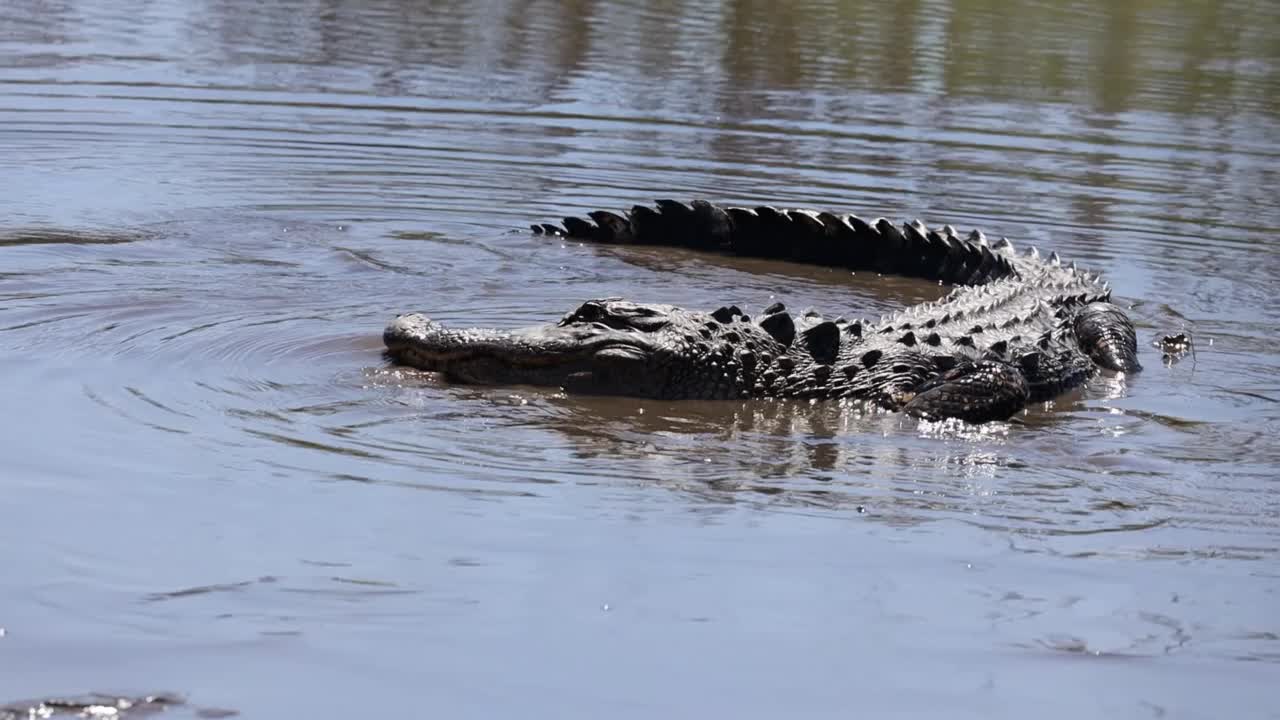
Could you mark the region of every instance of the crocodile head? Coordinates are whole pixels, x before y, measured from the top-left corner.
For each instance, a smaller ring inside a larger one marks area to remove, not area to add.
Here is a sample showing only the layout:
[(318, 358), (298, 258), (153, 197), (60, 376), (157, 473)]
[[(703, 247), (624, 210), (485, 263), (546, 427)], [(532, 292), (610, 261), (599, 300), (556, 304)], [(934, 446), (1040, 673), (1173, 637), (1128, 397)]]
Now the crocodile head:
[(668, 398), (727, 398), (745, 395), (742, 363), (745, 351), (754, 360), (754, 349), (776, 353), (781, 349), (771, 336), (732, 307), (708, 314), (665, 305), (641, 304), (615, 299), (587, 301), (556, 324), (508, 331), (489, 329), (450, 329), (417, 312), (396, 317), (383, 334), (388, 356), (397, 363), (440, 373), (453, 382), (480, 384), (523, 384), (559, 387), (573, 393)]

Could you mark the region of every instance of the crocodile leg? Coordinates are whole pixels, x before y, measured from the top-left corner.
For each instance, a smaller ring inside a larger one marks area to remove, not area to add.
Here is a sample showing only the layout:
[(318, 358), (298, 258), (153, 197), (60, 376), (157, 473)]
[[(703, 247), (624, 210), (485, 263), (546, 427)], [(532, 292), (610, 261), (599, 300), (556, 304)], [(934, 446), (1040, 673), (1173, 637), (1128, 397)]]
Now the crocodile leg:
[(998, 361), (986, 360), (961, 364), (928, 383), (901, 409), (907, 413), (920, 418), (936, 420), (948, 418), (957, 418), (973, 424), (1006, 419), (1024, 408), (1030, 396), (1030, 388), (1021, 371), (1010, 364)]
[(1120, 372), (1136, 372), (1142, 370), (1137, 355), (1137, 343), (1135, 330), (1130, 320), (1121, 309), (1110, 303), (1095, 302), (1087, 305), (1080, 310), (1075, 319), (1075, 332), (1083, 351), (1103, 368)]

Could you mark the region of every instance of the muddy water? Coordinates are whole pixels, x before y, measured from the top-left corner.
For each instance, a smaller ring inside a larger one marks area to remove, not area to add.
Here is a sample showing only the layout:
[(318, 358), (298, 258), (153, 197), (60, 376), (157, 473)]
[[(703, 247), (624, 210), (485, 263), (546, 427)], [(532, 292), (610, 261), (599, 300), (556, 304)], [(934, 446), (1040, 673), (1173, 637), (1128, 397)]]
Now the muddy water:
[[(248, 717), (746, 716), (1275, 717), (1280, 654), (1280, 366), (1274, 350), (1280, 270), (1280, 12), (1272, 2), (1010, 3), (497, 2), (481, 3), (8, 0), (0, 19), (0, 702), (54, 694), (171, 692)], [(588, 298), (612, 295), (704, 307), (785, 303), (868, 316), (939, 294), (921, 283), (669, 251), (592, 249), (513, 231), (535, 220), (666, 196), (816, 206), (971, 227), (1042, 247), (1106, 274), (1140, 325), (1146, 373), (1110, 379), (981, 432), (941, 429), (831, 404), (678, 404), (570, 397), (531, 388), (466, 388), (385, 367), (379, 330), (393, 313), (419, 308), (444, 321), (502, 326), (547, 322)], [(1197, 352), (1171, 367), (1147, 343), (1159, 333), (1190, 330)]]

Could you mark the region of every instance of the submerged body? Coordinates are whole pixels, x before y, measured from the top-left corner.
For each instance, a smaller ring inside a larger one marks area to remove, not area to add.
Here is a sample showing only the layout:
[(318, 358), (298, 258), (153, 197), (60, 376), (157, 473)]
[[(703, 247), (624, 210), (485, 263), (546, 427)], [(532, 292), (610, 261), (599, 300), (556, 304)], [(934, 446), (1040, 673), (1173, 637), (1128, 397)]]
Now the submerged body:
[(390, 359), (465, 383), (550, 385), (572, 392), (672, 399), (789, 398), (856, 398), (926, 418), (955, 417), (975, 423), (1001, 419), (1081, 384), (1100, 369), (1123, 372), (1139, 371), (1134, 330), (1123, 310), (1110, 303), (1110, 288), (1084, 272), (1033, 252), (1017, 257), (1005, 239), (990, 245), (978, 231), (960, 239), (949, 226), (932, 231), (918, 222), (898, 227), (883, 220), (867, 223), (854, 216), (799, 210), (724, 208), (700, 201), (691, 205), (661, 200), (656, 209), (638, 206), (625, 216), (597, 210), (589, 220), (567, 217), (563, 226), (534, 225), (534, 231), (599, 242), (676, 245), (914, 276), (960, 285), (943, 299), (906, 308), (874, 323), (808, 313), (795, 317), (778, 303), (753, 318), (732, 305), (708, 313), (612, 298), (589, 301), (553, 325), (514, 331), (445, 328), (417, 312), (396, 317), (383, 334)]

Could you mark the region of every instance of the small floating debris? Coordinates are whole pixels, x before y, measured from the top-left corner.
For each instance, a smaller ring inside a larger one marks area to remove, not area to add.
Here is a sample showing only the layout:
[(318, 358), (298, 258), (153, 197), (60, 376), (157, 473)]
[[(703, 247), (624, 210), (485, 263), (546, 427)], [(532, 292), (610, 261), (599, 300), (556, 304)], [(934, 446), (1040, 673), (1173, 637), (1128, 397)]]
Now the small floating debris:
[(1163, 353), (1163, 359), (1166, 364), (1172, 364), (1190, 352), (1194, 358), (1194, 344), (1190, 334), (1184, 331), (1178, 333), (1164, 336), (1154, 341), (1152, 345)]
[(57, 697), (11, 703), (0, 706), (0, 720), (29, 720), (33, 718), (79, 717), (84, 718), (119, 718), (146, 717), (163, 711), (171, 707), (185, 704), (183, 699), (173, 694), (157, 694), (138, 697), (129, 697), (93, 693), (85, 695), (66, 697)]

